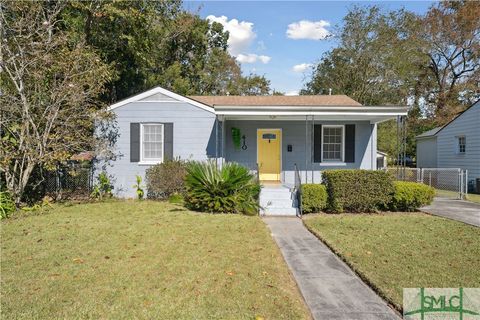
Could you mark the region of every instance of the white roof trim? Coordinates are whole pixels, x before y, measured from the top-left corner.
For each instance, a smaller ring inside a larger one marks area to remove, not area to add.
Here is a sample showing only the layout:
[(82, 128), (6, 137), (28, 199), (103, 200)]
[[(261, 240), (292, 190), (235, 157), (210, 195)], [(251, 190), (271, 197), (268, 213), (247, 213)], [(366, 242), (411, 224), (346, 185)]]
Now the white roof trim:
[(310, 106), (224, 106), (216, 105), (215, 109), (210, 106), (160, 87), (156, 87), (152, 89), (123, 100), (109, 106), (108, 109), (110, 111), (116, 109), (132, 102), (145, 103), (151, 103), (157, 101), (139, 101), (150, 96), (159, 93), (181, 102), (187, 103), (212, 113), (219, 115), (240, 115), (244, 116), (267, 115), (281, 115), (285, 116), (302, 115), (329, 115), (356, 116), (360, 115), (379, 116), (390, 116), (407, 115), (408, 107), (402, 106)]
[(246, 108), (234, 107), (216, 108), (215, 111), (218, 115), (292, 115), (359, 115), (382, 116), (400, 116), (407, 115), (408, 111), (408, 107), (369, 107), (359, 106), (355, 107), (345, 106), (327, 106), (319, 108), (320, 107), (254, 107)]
[(419, 136), (415, 137), (416, 140), (420, 140), (435, 139), (437, 138), (437, 135), (435, 134), (433, 135), (423, 136), (417, 137)]
[(150, 103), (154, 101), (139, 101), (145, 98), (154, 94), (160, 93), (171, 98), (178, 100), (178, 101), (187, 103), (213, 113), (215, 113), (213, 108), (197, 101), (181, 95), (175, 93), (161, 87), (156, 87), (152, 89), (136, 95), (118, 102), (109, 106), (108, 109), (110, 111), (130, 103), (134, 102), (145, 103), (145, 102)]
[(250, 109), (262, 109), (283, 110), (287, 109), (300, 110), (315, 110), (319, 109), (326, 110), (362, 110), (366, 109), (371, 110), (408, 110), (408, 106), (373, 106), (351, 105), (280, 105), (282, 106), (274, 105), (214, 105), (217, 110), (227, 110)]

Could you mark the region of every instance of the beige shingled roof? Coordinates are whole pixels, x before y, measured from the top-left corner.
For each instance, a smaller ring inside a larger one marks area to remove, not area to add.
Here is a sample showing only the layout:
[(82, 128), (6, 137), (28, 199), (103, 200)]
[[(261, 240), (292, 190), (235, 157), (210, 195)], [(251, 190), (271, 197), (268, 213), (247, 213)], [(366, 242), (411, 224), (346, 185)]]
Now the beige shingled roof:
[(361, 104), (345, 95), (300, 95), (298, 96), (188, 96), (192, 99), (210, 106), (361, 106)]

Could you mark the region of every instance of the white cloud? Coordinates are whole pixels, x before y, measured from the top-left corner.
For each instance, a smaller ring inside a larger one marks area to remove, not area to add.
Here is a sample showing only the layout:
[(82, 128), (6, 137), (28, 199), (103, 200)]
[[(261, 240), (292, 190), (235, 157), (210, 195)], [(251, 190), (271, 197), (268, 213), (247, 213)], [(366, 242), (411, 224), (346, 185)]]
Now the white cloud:
[(256, 38), (256, 34), (253, 30), (253, 23), (245, 21), (239, 21), (236, 19), (227, 20), (229, 19), (225, 16), (217, 17), (213, 15), (210, 15), (205, 18), (212, 22), (217, 22), (223, 25), (225, 31), (229, 31), (228, 47), (229, 45), (228, 51), (234, 56), (236, 56), (247, 49), (255, 38)]
[(236, 60), (240, 62), (241, 63), (256, 63), (257, 61), (266, 64), (271, 60), (271, 57), (263, 55), (251, 54), (238, 54), (236, 58)]
[(295, 90), (287, 92), (284, 94), (287, 96), (294, 96), (299, 95), (299, 91), (298, 90)]
[(301, 20), (301, 21), (293, 23), (288, 25), (288, 28), (286, 32), (287, 37), (293, 39), (305, 39), (322, 40), (326, 38), (332, 34), (325, 28), (330, 26), (330, 23), (324, 20), (316, 21)]
[(312, 67), (312, 64), (304, 63), (300, 64), (298, 64), (293, 66), (292, 70), (295, 72), (302, 73), (304, 72), (308, 69)]

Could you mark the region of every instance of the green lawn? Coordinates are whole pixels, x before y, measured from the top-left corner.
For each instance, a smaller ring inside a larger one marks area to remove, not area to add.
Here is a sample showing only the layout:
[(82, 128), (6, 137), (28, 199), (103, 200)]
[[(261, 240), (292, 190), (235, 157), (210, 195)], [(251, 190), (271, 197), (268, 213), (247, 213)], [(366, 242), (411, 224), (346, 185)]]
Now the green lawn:
[(305, 219), (305, 225), (328, 245), (387, 300), (400, 310), (402, 303), (402, 288), (433, 287), (480, 287), (480, 228), (454, 221), (421, 213), (389, 213), (385, 214), (368, 215), (352, 214), (311, 216)]
[[(436, 189), (436, 196), (441, 197), (445, 197), (454, 199), (458, 198), (459, 194), (458, 192), (442, 190)], [(473, 202), (480, 203), (480, 196), (479, 194), (475, 194), (469, 193), (468, 195), (467, 193), (465, 200)]]
[(478, 203), (480, 203), (480, 194), (467, 194), (466, 199), (466, 200)]
[(1, 318), (10, 319), (187, 319), (253, 319), (258, 316), (267, 319), (301, 319), (310, 317), (296, 286), (268, 230), (260, 218), (234, 215), (217, 215), (194, 213), (168, 203), (152, 202), (117, 201), (113, 202), (57, 207), (43, 215), (30, 216), (1, 222)]

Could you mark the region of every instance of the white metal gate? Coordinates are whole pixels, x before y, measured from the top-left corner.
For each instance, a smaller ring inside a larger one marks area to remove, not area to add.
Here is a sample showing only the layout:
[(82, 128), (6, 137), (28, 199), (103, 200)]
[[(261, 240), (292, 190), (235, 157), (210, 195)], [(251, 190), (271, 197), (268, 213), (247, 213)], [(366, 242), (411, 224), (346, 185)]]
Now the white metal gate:
[(409, 168), (400, 167), (396, 168), (388, 168), (387, 171), (393, 175), (397, 180), (423, 183), (432, 187), (435, 188), (437, 197), (453, 199), (464, 199), (467, 193), (468, 182), (468, 171), (457, 168)]

